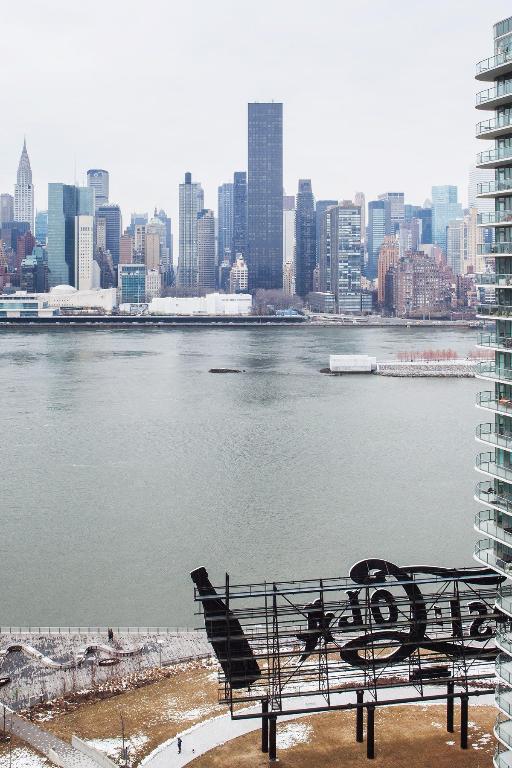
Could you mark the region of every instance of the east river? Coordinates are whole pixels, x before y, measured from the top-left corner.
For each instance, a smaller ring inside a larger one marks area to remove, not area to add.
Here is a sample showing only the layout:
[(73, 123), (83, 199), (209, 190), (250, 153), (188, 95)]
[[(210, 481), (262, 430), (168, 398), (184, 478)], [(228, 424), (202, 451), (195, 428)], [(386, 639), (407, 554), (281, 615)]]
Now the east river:
[[(489, 420), (474, 408), (475, 392), (488, 386), (473, 379), (403, 379), (366, 375), (331, 377), (320, 374), (331, 353), (369, 353), (384, 361), (407, 349), (452, 348), (465, 356), (474, 346), (476, 331), (464, 329), (303, 327), (297, 328), (74, 330), (0, 330), (0, 625), (86, 625), (195, 626), (190, 570), (204, 564), (216, 583), (229, 571), (233, 582), (345, 575), (355, 560), (376, 555), (401, 564), (470, 565), (474, 540), (473, 517), (478, 508), (473, 501), (476, 422)], [(245, 373), (216, 375), (208, 372), (211, 367), (241, 368)]]

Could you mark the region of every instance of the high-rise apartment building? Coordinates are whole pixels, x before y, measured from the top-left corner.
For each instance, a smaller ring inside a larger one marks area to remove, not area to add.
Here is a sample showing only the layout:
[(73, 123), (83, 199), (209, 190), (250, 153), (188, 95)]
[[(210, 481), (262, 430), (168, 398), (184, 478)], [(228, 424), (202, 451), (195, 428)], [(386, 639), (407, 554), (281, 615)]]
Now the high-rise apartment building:
[(246, 258), (249, 271), (249, 289), (263, 288), (267, 289), (282, 288), (283, 282), (283, 148), (283, 116), (282, 103), (249, 103), (248, 108), (248, 182), (247, 195), (248, 217), (248, 245)]
[(233, 235), (231, 251), (233, 258), (238, 254), (246, 255), (247, 248), (247, 175), (245, 171), (234, 172), (233, 183)]
[(449, 221), (446, 230), (446, 261), (447, 265), (452, 271), (454, 275), (458, 275), (465, 274), (468, 261), (468, 224), (466, 218)]
[(320, 291), (334, 293), (337, 311), (341, 313), (371, 311), (371, 296), (361, 291), (361, 276), (363, 253), (360, 224), (361, 209), (350, 201), (342, 201), (340, 205), (330, 207), (324, 214), (321, 237), (320, 270), (325, 273), (319, 276)]
[(109, 205), (109, 172), (103, 169), (91, 169), (87, 171), (87, 186), (94, 190), (95, 204), (96, 211), (101, 206)]
[(298, 185), (298, 192), (296, 198), (296, 207), (295, 224), (296, 228), (295, 257), (295, 294), (304, 297), (313, 290), (313, 275), (316, 264), (316, 221), (315, 200), (310, 179), (300, 179)]
[(388, 309), (392, 310), (398, 316), (409, 316), (418, 317), (447, 311), (450, 303), (450, 291), (442, 265), (438, 264), (434, 258), (422, 252), (415, 253), (411, 252), (400, 258), (397, 263), (388, 270), (385, 279), (385, 290)]
[(25, 140), (23, 146), (17, 173), (17, 180), (15, 185), (14, 202), (14, 221), (23, 222), (27, 222), (30, 227), (30, 231), (34, 233), (34, 189), (32, 179), (32, 172), (29, 158), (26, 146)]
[(320, 243), (325, 211), (334, 205), (338, 205), (338, 200), (316, 200), (316, 260), (318, 265), (319, 275), (322, 271), (322, 267), (320, 265), (320, 250), (321, 252)]
[(4, 223), (14, 221), (14, 197), (7, 193), (2, 193), (0, 196), (0, 225)]
[(387, 216), (389, 209), (389, 205), (384, 200), (380, 200), (374, 201), (370, 201), (368, 205), (368, 221), (367, 238), (368, 262), (366, 272), (367, 277), (372, 280), (377, 277), (379, 252), (386, 235), (387, 223)]
[(378, 262), (378, 304), (383, 307), (386, 303), (386, 276), (388, 272), (398, 261), (400, 253), (399, 250), (399, 244), (395, 236), (386, 236), (380, 248)]
[(295, 286), (295, 269), (296, 247), (296, 221), (295, 196), (291, 195), (284, 195), (283, 200), (283, 289), (287, 295), (293, 295), (296, 293)]
[(204, 209), (198, 212), (197, 219), (197, 262), (198, 268), (197, 287), (200, 292), (208, 293), (214, 291), (216, 286), (216, 266), (215, 243), (215, 221), (214, 212), (208, 209)]
[(226, 260), (233, 261), (235, 254), (232, 253), (233, 237), (234, 203), (234, 183), (225, 183), (218, 187), (218, 262), (221, 263)]
[(106, 225), (106, 248), (111, 254), (114, 267), (119, 263), (119, 251), (120, 239), (122, 231), (122, 217), (120, 207), (114, 204), (105, 204), (96, 207), (96, 215), (98, 219), (104, 218)]
[(94, 216), (94, 196), (92, 190), (86, 187), (79, 187), (58, 183), (49, 183), (48, 188), (48, 243), (47, 248), (48, 256), (49, 286), (54, 287), (58, 285), (70, 285), (76, 287), (77, 276), (75, 270), (75, 218), (82, 215), (87, 216)]
[(493, 227), (494, 243), (483, 243), (479, 246), (484, 254), (495, 258), (495, 273), (477, 276), (477, 284), (495, 289), (494, 303), (479, 306), (476, 313), (483, 321), (495, 321), (495, 333), (481, 333), (478, 346), (494, 351), (494, 361), (479, 363), (476, 376), (486, 382), (486, 390), (477, 395), (477, 406), (482, 410), (486, 422), (477, 427), (476, 436), (483, 449), (476, 459), (476, 470), (485, 477), (476, 486), (475, 498), (484, 508), (476, 515), (475, 528), (485, 537), (476, 543), (475, 557), (478, 562), (497, 571), (505, 579), (499, 588), (496, 607), (506, 620), (499, 622), (495, 640), (499, 653), (495, 666), (497, 682), (495, 696), (499, 714), (494, 730), (498, 743), (493, 762), (496, 768), (505, 768), (512, 765), (512, 633), (511, 628), (512, 610), (512, 438), (512, 128), (512, 16), (494, 25), (494, 55), (478, 63), (475, 76), (485, 87), (476, 97), (476, 109), (492, 112), (476, 126), (477, 139), (492, 140), (494, 146), (478, 154), (477, 168), (494, 171), (494, 179), (479, 183), (477, 189), (478, 199), (494, 200), (495, 210), (478, 214), (481, 227)]
[(450, 185), (432, 186), (432, 226), (433, 244), (438, 246), (446, 256), (447, 248), (447, 227), (449, 222), (453, 220), (462, 218), (463, 214), (462, 207), (458, 200), (458, 191), (456, 186)]
[(200, 184), (192, 181), (192, 173), (186, 172), (184, 182), (179, 187), (179, 255), (177, 281), (178, 287), (191, 289), (198, 288), (197, 222), (198, 213), (204, 209), (204, 193)]

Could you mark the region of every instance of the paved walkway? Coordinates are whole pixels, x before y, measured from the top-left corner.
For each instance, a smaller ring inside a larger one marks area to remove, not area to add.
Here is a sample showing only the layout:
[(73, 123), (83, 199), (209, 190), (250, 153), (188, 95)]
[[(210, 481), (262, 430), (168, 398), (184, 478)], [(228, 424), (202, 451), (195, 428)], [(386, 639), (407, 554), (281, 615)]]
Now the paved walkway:
[(41, 753), (48, 757), (51, 749), (60, 757), (67, 768), (98, 768), (98, 764), (77, 750), (69, 744), (59, 739), (49, 732), (22, 718), (10, 710), (6, 706), (6, 729)]
[[(178, 756), (177, 745), (177, 737), (162, 744), (141, 762), (146, 768), (181, 768), (191, 763), (194, 759), (227, 742), (246, 734), (260, 729), (262, 723), (258, 718), (246, 720), (234, 720), (227, 714), (200, 723), (181, 733), (182, 742), (182, 753)], [(340, 693), (331, 697), (332, 704), (337, 705), (354, 702), (354, 693), (348, 694)], [(313, 697), (304, 697), (295, 702), (297, 706), (301, 705), (305, 708), (319, 706), (319, 696)], [(410, 695), (411, 689), (398, 688), (388, 692), (390, 698), (398, 699), (405, 695)], [(476, 698), (475, 704), (494, 706), (494, 696), (485, 695)], [(278, 723), (307, 716), (307, 712), (301, 715), (295, 715), (279, 718)], [(446, 689), (438, 688), (434, 686), (429, 689), (429, 694), (445, 693)], [(423, 706), (429, 704), (443, 704), (443, 701), (417, 702)], [(246, 710), (247, 713), (260, 711), (252, 708)]]

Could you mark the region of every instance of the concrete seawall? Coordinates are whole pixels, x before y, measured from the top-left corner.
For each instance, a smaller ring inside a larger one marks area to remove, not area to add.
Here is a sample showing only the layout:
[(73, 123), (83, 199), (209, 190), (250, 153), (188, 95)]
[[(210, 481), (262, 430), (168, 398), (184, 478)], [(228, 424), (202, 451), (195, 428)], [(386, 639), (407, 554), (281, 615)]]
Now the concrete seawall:
[(478, 366), (479, 360), (465, 360), (437, 361), (393, 361), (377, 363), (377, 368), (376, 373), (383, 376), (404, 377), (448, 377), (465, 378), (474, 377)]

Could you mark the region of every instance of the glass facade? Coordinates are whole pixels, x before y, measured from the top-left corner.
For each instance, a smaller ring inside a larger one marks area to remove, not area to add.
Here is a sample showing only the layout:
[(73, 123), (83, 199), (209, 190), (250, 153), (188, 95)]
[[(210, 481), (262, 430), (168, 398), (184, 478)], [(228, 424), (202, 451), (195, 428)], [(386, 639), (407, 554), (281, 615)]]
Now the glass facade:
[(379, 252), (384, 240), (386, 233), (386, 201), (381, 200), (370, 201), (368, 205), (368, 254), (367, 277), (372, 280), (376, 278), (378, 273), (378, 264)]
[(245, 258), (247, 251), (247, 175), (245, 171), (239, 171), (234, 173), (233, 182), (233, 228), (232, 251), (233, 259), (235, 259), (237, 254), (242, 254)]
[(120, 294), (120, 303), (125, 304), (140, 304), (146, 300), (146, 267), (142, 264), (120, 264), (118, 267), (118, 283)]
[(48, 188), (48, 258), (49, 284), (50, 288), (59, 285), (70, 285), (76, 287), (75, 280), (75, 216), (80, 215), (94, 215), (94, 197), (93, 190), (86, 187), (79, 187), (57, 183), (49, 183)]
[(97, 208), (97, 218), (105, 218), (106, 226), (105, 234), (106, 242), (106, 248), (111, 254), (113, 265), (117, 266), (119, 262), (120, 239), (122, 232), (122, 219), (120, 207), (117, 205), (102, 205)]
[(233, 217), (234, 187), (233, 183), (225, 183), (218, 187), (218, 263), (220, 264), (225, 260), (234, 261), (234, 255), (232, 252), (233, 230)]
[(316, 222), (315, 199), (313, 194), (311, 180), (307, 179), (300, 179), (298, 187), (298, 192), (296, 198), (295, 237), (295, 291), (297, 295), (304, 297), (313, 290), (313, 275), (316, 265)]
[(458, 191), (456, 186), (450, 185), (432, 186), (432, 227), (433, 243), (441, 248), (445, 255), (447, 251), (447, 227), (450, 221), (457, 219), (462, 218), (463, 214), (462, 206), (458, 201)]
[(179, 187), (179, 256), (177, 282), (180, 287), (189, 288), (197, 288), (198, 282), (197, 224), (198, 213), (204, 208), (204, 195), (201, 184), (192, 182), (192, 173), (186, 172), (184, 182)]
[(283, 283), (283, 105), (279, 103), (250, 103), (248, 107), (248, 243), (247, 260), (249, 272), (249, 289), (282, 289)]

